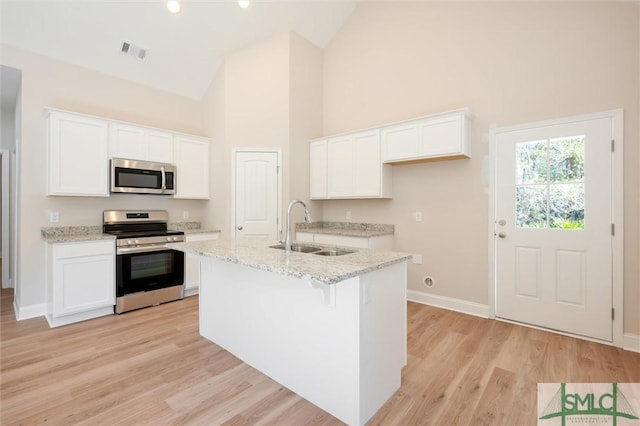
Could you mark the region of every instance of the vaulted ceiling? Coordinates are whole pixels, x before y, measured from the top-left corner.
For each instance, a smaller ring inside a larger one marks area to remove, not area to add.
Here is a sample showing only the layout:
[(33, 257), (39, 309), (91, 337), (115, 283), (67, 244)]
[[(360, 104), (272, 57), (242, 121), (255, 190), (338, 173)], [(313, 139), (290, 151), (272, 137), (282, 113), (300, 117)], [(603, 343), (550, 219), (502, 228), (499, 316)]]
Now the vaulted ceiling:
[[(2, 43), (38, 53), (43, 55), (194, 99), (201, 99), (222, 62), (225, 54), (252, 44), (269, 36), (287, 31), (294, 31), (320, 47), (325, 47), (355, 8), (357, 2), (350, 0), (322, 1), (300, 0), (294, 1), (280, 0), (264, 1), (252, 0), (249, 8), (241, 9), (235, 0), (182, 1), (182, 11), (176, 15), (169, 13), (164, 0), (100, 0), (65, 1), (47, 0), (34, 1), (16, 0), (0, 0), (0, 39)], [(144, 60), (121, 52), (124, 41), (147, 50)]]

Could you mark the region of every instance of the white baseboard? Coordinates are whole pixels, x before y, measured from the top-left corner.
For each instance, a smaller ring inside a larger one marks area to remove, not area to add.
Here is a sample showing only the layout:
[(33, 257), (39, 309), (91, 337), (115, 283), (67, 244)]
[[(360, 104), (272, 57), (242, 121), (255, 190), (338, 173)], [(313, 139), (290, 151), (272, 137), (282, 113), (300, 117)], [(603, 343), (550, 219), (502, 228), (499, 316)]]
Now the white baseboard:
[(184, 291), (183, 297), (189, 297), (194, 296), (199, 294), (199, 289), (197, 286), (196, 288), (186, 289)]
[(407, 300), (410, 301), (450, 310), (466, 314), (468, 314), (484, 318), (489, 318), (489, 309), (488, 305), (478, 304), (478, 303), (437, 295), (411, 290), (407, 290)]
[(640, 353), (640, 335), (637, 335), (629, 333), (625, 333), (624, 335), (623, 344), (623, 349), (630, 351), (636, 352)]
[(46, 304), (28, 305), (30, 306), (18, 307), (14, 299), (13, 305), (15, 316), (18, 321), (37, 317), (46, 315)]

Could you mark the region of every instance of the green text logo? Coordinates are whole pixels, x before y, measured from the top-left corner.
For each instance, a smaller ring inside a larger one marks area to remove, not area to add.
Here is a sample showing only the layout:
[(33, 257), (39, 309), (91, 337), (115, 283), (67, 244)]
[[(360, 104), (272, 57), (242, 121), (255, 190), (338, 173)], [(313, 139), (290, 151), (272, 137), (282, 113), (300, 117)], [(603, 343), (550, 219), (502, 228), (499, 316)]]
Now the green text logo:
[(543, 420), (560, 417), (562, 426), (565, 426), (567, 417), (574, 416), (608, 416), (612, 417), (613, 426), (616, 426), (618, 417), (637, 420), (638, 418), (626, 397), (620, 390), (617, 383), (612, 383), (612, 388), (611, 392), (583, 392), (567, 393), (565, 383), (561, 383), (560, 387), (548, 403), (539, 419)]

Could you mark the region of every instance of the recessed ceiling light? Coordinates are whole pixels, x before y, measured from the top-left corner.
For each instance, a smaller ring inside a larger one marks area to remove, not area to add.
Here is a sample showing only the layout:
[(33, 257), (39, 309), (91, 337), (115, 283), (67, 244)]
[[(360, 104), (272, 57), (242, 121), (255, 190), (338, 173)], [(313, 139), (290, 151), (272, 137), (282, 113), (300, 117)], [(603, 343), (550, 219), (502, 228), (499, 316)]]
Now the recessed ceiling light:
[(242, 8), (248, 8), (250, 3), (250, 0), (239, 0), (238, 3), (238, 5)]
[(181, 8), (179, 1), (175, 0), (168, 0), (166, 4), (167, 8), (171, 13), (176, 14), (180, 12)]

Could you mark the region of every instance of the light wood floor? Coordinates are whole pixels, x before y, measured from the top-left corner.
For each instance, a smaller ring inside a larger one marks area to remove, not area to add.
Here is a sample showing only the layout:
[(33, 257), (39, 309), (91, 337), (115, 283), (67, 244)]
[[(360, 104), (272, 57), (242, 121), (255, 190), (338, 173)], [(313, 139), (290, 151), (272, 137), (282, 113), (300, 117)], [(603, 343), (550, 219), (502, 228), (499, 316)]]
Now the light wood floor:
[[(198, 334), (197, 297), (117, 316), (111, 316), (53, 329), (41, 318), (15, 322), (11, 290), (2, 290), (1, 325), (0, 425), (48, 424), (53, 425), (224, 424), (323, 425), (341, 423), (336, 419), (245, 364)], [(536, 382), (640, 382), (640, 354), (492, 320), (487, 320), (413, 303), (408, 303), (408, 363), (403, 372), (402, 386), (369, 423), (387, 425), (536, 425)]]

